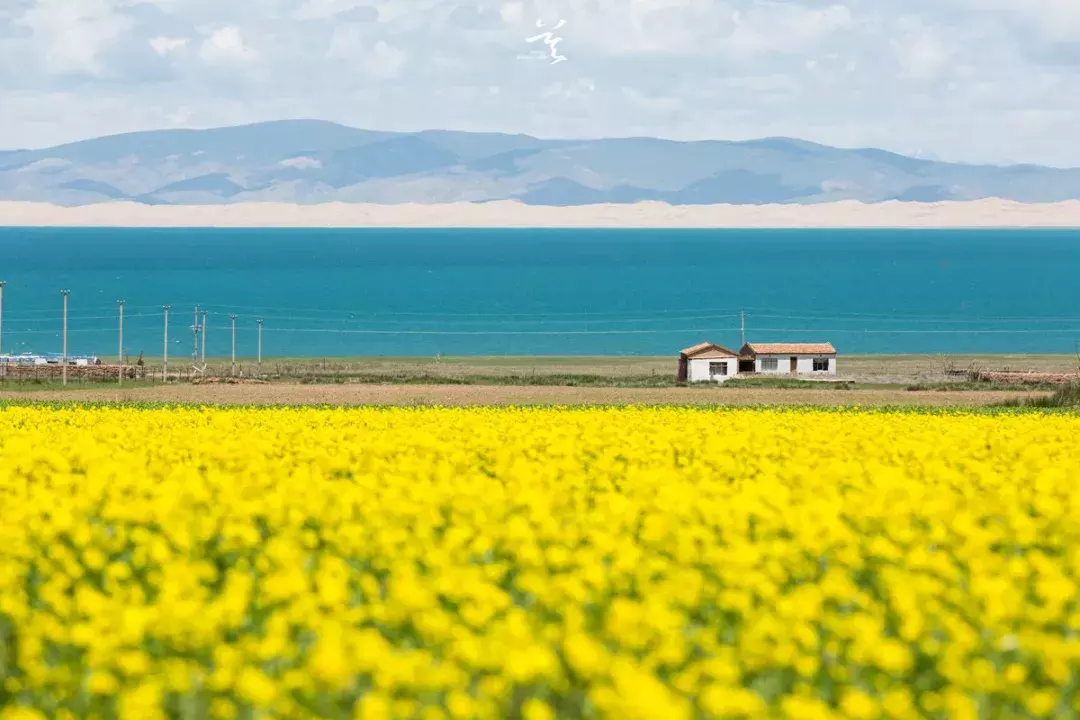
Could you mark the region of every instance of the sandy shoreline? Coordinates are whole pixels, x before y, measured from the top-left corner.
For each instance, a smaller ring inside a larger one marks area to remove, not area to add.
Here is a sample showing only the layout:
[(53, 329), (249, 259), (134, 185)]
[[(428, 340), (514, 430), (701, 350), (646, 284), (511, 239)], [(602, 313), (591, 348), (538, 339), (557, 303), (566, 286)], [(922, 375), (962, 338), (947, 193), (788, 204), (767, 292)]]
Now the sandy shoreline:
[(271, 203), (195, 206), (148, 206), (125, 201), (74, 207), (61, 207), (43, 203), (0, 202), (0, 226), (41, 227), (322, 227), (498, 227), (731, 228), (1080, 228), (1080, 200), (1056, 203), (1030, 204), (994, 199), (965, 202), (916, 203), (894, 201), (872, 205), (851, 201), (812, 205), (736, 205), (674, 206), (656, 202), (565, 207), (532, 206), (512, 201), (482, 203), (376, 205), (335, 203), (308, 205)]

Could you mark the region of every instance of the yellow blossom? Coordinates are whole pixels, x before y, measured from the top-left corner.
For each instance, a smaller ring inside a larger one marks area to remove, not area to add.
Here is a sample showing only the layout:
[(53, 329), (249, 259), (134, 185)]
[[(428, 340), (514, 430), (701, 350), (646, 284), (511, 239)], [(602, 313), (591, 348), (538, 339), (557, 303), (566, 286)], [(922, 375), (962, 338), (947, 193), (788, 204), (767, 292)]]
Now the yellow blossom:
[(1054, 716), (1080, 707), (1073, 670), (1080, 662), (1076, 602), (1080, 579), (1080, 415), (1009, 410), (928, 412), (785, 409), (597, 408), (247, 408), (42, 406), (11, 404), (0, 409), (0, 687), (9, 701), (0, 720), (91, 717), (95, 712), (149, 720), (175, 710), (218, 718), (305, 716), (351, 709), (354, 718), (603, 718), (663, 720), (704, 717), (872, 718)]

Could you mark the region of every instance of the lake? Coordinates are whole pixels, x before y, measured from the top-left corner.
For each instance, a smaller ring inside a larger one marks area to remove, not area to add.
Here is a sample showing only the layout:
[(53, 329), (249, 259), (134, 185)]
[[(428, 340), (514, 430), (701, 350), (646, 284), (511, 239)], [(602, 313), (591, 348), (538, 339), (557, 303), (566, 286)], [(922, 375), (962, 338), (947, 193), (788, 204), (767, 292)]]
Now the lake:
[(127, 354), (161, 355), (164, 304), (170, 304), (170, 356), (190, 356), (195, 304), (207, 311), (207, 355), (229, 356), (231, 315), (237, 315), (237, 355), (255, 355), (257, 318), (264, 320), (264, 356), (607, 355), (676, 355), (681, 348), (706, 340), (735, 348), (740, 342), (740, 311), (746, 311), (747, 338), (754, 341), (831, 341), (841, 353), (1073, 353), (1080, 338), (1080, 230), (614, 230), (376, 229), (316, 230), (0, 228), (0, 280), (4, 280), (3, 352), (60, 352), (61, 289), (70, 289), (69, 354), (116, 355), (118, 298), (125, 300), (125, 347)]

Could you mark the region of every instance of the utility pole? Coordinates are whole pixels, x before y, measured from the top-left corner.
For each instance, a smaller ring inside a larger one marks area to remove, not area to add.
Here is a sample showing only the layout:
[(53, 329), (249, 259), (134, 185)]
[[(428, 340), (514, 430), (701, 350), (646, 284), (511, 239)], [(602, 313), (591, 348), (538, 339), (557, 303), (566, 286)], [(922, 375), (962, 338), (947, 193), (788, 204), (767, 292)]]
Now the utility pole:
[(68, 299), (70, 291), (65, 289), (61, 291), (63, 299), (63, 319), (62, 342), (62, 385), (67, 386), (67, 337), (68, 303)]
[(234, 314), (230, 315), (231, 323), (231, 338), (232, 342), (231, 353), (231, 376), (236, 377), (236, 322), (237, 316)]
[(2, 345), (2, 332), (3, 310), (3, 289), (6, 284), (6, 281), (0, 281), (0, 376), (6, 376), (6, 369), (8, 363), (3, 360)]
[(205, 373), (206, 367), (206, 339), (207, 341), (206, 332), (206, 321), (207, 311), (201, 311), (202, 319), (201, 333), (202, 337), (202, 355), (201, 359), (203, 372)]
[(123, 335), (123, 328), (124, 300), (117, 300), (119, 311), (119, 337), (118, 360), (119, 367), (118, 378), (118, 385), (122, 385), (124, 370), (124, 358)]
[(258, 374), (261, 379), (262, 373), (262, 337), (263, 319), (257, 320), (258, 331), (257, 354)]
[(164, 335), (163, 358), (163, 382), (167, 382), (168, 378), (168, 325), (170, 305), (163, 305), (164, 315)]
[(746, 341), (746, 329), (745, 314), (745, 310), (740, 310), (741, 326), (741, 333), (742, 345), (745, 345)]
[(194, 344), (193, 351), (193, 371), (198, 371), (199, 365), (199, 334), (200, 330), (199, 325), (199, 305), (196, 305), (194, 310), (195, 314), (195, 319), (192, 327)]

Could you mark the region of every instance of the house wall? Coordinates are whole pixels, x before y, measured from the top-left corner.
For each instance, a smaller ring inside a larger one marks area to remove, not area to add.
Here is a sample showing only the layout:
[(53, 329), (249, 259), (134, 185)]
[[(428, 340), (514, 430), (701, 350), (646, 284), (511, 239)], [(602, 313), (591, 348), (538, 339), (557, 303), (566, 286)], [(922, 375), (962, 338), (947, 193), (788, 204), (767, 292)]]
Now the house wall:
[[(836, 355), (816, 354), (814, 355), (797, 355), (797, 374), (836, 375)], [(758, 355), (755, 360), (755, 369), (757, 373), (786, 375), (790, 374), (790, 355)], [(829, 371), (813, 371), (813, 362), (814, 358), (830, 358)], [(776, 370), (764, 370), (762, 361), (767, 358), (774, 358), (778, 361)]]
[[(695, 359), (689, 359), (688, 376), (688, 382), (701, 382), (713, 380), (718, 382), (722, 382), (734, 376), (738, 373), (738, 358), (729, 358)], [(726, 362), (728, 365), (728, 375), (717, 378), (710, 378), (709, 371), (709, 365), (713, 362)]]

